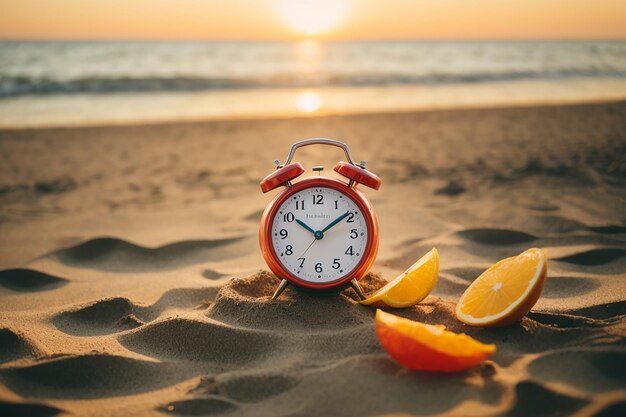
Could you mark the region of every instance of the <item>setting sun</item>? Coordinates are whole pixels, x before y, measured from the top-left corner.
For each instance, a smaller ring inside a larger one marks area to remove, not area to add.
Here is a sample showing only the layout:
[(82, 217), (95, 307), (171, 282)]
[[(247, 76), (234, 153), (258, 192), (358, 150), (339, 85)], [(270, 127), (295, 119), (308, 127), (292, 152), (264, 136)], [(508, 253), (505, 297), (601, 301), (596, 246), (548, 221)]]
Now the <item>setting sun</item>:
[(348, 8), (347, 0), (278, 0), (277, 6), (282, 17), (292, 28), (303, 34), (310, 35), (317, 35), (331, 30), (339, 24), (345, 17)]

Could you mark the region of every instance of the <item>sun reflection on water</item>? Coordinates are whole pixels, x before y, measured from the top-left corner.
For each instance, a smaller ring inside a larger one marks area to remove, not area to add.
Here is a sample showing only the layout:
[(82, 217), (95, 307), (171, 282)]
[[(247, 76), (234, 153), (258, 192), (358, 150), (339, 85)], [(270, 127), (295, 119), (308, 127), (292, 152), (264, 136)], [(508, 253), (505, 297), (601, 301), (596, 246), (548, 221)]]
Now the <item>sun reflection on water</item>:
[(297, 110), (303, 113), (313, 113), (319, 110), (322, 104), (322, 97), (317, 91), (313, 90), (304, 90), (297, 95), (295, 102), (295, 106)]

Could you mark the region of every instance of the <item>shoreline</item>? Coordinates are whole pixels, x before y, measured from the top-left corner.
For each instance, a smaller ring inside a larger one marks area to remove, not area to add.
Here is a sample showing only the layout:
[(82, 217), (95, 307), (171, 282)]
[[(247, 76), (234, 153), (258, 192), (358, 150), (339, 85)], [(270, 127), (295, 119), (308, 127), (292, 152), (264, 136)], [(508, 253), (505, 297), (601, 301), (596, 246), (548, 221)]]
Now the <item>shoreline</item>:
[(587, 79), (572, 79), (551, 82), (541, 81), (496, 82), (488, 84), (464, 84), (440, 86), (395, 86), (373, 87), (238, 90), (183, 93), (142, 93), (132, 94), (27, 96), (0, 100), (0, 130), (13, 130), (33, 128), (82, 127), (185, 123), (199, 123), (209, 121), (286, 119), (368, 114), (379, 114), (522, 107), (526, 108), (626, 101), (626, 79), (591, 80)]
[(21, 126), (13, 127), (0, 125), (0, 132), (39, 131), (121, 128), (136, 128), (158, 126), (199, 125), (217, 123), (250, 123), (270, 121), (279, 122), (318, 119), (354, 117), (383, 116), (460, 112), (470, 111), (487, 112), (497, 110), (532, 109), (591, 106), (620, 105), (626, 102), (626, 96), (614, 98), (601, 98), (584, 100), (531, 102), (521, 103), (508, 103), (446, 107), (442, 107), (372, 111), (336, 113), (326, 113), (306, 114), (296, 113), (288, 115), (258, 116), (245, 115), (220, 118), (197, 118), (183, 119), (177, 118), (158, 120), (139, 120), (127, 122), (107, 122), (88, 124), (84, 124), (29, 126)]

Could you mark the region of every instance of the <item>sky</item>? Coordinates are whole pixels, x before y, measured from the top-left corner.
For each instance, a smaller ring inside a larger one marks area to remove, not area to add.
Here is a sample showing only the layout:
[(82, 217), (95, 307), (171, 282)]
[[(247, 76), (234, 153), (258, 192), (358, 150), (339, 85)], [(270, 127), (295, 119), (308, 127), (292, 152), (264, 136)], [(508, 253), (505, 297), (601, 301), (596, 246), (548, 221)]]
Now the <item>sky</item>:
[(312, 37), (335, 40), (429, 39), (541, 39), (546, 38), (569, 39), (626, 38), (626, 1), (622, 0), (0, 0), (0, 39), (187, 39), (286, 40)]

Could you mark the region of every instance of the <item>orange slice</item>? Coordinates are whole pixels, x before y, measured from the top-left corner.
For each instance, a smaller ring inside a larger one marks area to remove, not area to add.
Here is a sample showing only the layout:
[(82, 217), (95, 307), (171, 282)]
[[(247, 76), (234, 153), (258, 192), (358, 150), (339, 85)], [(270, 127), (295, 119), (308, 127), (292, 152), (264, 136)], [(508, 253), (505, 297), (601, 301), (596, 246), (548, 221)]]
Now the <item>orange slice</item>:
[(460, 321), (473, 326), (505, 326), (519, 321), (530, 311), (541, 295), (547, 274), (547, 257), (542, 249), (532, 248), (515, 257), (504, 259), (493, 265), (477, 278), (466, 290), (456, 306), (456, 316)]
[(445, 371), (449, 372), (462, 370), (472, 367), (484, 360), (496, 351), (496, 346), (492, 344), (484, 344), (464, 334), (458, 334), (445, 330), (445, 326), (441, 325), (434, 326), (414, 321), (377, 310), (376, 315), (376, 330), (378, 338), (385, 349), (394, 359), (404, 366), (414, 370)]
[(434, 248), (416, 262), (403, 273), (387, 284), (378, 290), (365, 300), (359, 303), (376, 307), (387, 307), (401, 308), (413, 306), (427, 297), (434, 287), (437, 280), (439, 267), (439, 257), (437, 249)]

